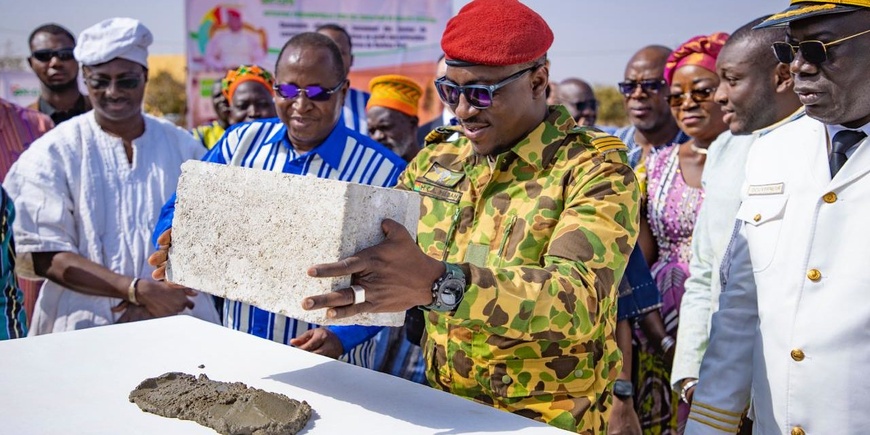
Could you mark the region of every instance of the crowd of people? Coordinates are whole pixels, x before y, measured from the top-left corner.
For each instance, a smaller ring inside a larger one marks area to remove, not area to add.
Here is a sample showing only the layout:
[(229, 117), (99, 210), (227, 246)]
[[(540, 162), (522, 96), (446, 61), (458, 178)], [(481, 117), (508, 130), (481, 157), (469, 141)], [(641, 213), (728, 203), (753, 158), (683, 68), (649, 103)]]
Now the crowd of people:
[[(517, 0), (473, 0), (446, 24), (434, 84), (444, 111), (431, 121), (419, 119), (422, 85), (395, 73), (372, 78), (366, 91), (350, 88), (348, 76), (353, 65), (352, 36), (333, 22), (288, 39), (273, 66), (245, 64), (227, 72), (211, 89), (216, 120), (188, 131), (142, 112), (152, 34), (139, 20), (113, 17), (84, 30), (77, 39), (59, 24), (40, 25), (30, 36), (30, 65), (42, 83), (40, 98), (28, 109), (0, 100), (0, 174), (2, 178), (0, 340), (186, 314), (263, 338), (394, 375), (581, 434), (809, 434), (860, 433), (870, 420), (859, 399), (868, 383), (859, 371), (870, 359), (870, 341), (865, 339), (870, 309), (863, 304), (862, 248), (870, 242), (859, 225), (870, 200), (865, 176), (870, 169), (870, 90), (867, 83), (870, 0), (816, 1), (792, 0), (787, 10), (751, 20), (737, 29), (711, 29), (672, 49), (650, 43), (631, 56), (618, 83), (630, 125), (614, 131), (596, 125), (598, 104), (591, 86), (578, 77), (551, 84), (547, 54), (555, 37), (544, 19)], [(332, 263), (311, 266), (307, 273), (314, 278), (351, 275), (351, 287), (304, 300), (303, 307), (338, 319), (363, 312), (407, 312), (404, 327), (319, 326), (237, 301), (220, 299), (165, 281), (180, 164), (189, 159), (419, 192), (422, 202), (416, 239), (394, 220), (383, 221), (384, 242)], [(80, 71), (88, 93), (82, 96), (75, 82)]]

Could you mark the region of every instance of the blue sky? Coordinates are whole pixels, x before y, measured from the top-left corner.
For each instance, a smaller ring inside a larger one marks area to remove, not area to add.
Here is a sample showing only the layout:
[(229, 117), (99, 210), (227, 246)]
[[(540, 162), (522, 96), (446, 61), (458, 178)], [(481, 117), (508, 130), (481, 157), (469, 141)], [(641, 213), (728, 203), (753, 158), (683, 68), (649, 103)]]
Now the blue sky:
[[(785, 9), (789, 3), (785, 0), (523, 0), (526, 4), (543, 16), (553, 29), (556, 39), (550, 51), (552, 79), (559, 80), (572, 76), (584, 78), (593, 83), (614, 84), (622, 78), (625, 62), (640, 47), (650, 44), (661, 44), (673, 47), (695, 35), (723, 31), (729, 32), (757, 17)], [(23, 55), (27, 53), (27, 37), (32, 29), (45, 22), (58, 22), (76, 33), (103, 19), (115, 16), (129, 16), (143, 21), (152, 31), (156, 39), (150, 50), (155, 54), (182, 53), (184, 49), (183, 0), (0, 0), (0, 55)], [(453, 0), (455, 12), (469, 0)]]

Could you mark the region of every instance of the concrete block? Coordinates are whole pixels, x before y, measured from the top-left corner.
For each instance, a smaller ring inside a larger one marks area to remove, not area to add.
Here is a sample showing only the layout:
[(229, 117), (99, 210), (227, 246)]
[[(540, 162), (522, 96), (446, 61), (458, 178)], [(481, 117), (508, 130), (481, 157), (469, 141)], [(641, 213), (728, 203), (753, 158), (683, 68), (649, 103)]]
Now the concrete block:
[(171, 281), (218, 296), (245, 302), (269, 311), (316, 324), (353, 324), (399, 326), (404, 322), (404, 313), (367, 313), (340, 320), (326, 319), (324, 310), (306, 311), (301, 308), (301, 300), (307, 296), (326, 293), (350, 286), (350, 277), (328, 278), (311, 278), (305, 273), (311, 265), (338, 261), (383, 240), (380, 222), (386, 217), (402, 223), (415, 238), (419, 219), (420, 199), (417, 193), (324, 179), (192, 161), (183, 164), (178, 187), (167, 278)]

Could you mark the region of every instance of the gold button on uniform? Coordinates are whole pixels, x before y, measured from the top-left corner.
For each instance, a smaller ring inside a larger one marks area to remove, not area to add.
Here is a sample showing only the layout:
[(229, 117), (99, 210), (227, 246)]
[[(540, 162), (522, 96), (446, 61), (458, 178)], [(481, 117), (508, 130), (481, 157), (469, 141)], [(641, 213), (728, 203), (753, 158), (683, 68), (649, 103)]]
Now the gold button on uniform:
[(823, 197), (824, 202), (828, 203), (832, 203), (836, 202), (838, 198), (835, 192), (827, 192)]
[(805, 432), (801, 427), (797, 426), (791, 429), (791, 435), (805, 435)]
[(804, 360), (805, 356), (804, 352), (802, 350), (798, 349), (793, 349), (790, 354), (793, 360), (799, 362), (803, 360)]
[(753, 219), (755, 222), (759, 222), (760, 221), (762, 217), (761, 214), (756, 214), (753, 218)]
[(822, 276), (821, 272), (817, 269), (810, 269), (807, 273), (807, 278), (815, 282), (820, 280)]

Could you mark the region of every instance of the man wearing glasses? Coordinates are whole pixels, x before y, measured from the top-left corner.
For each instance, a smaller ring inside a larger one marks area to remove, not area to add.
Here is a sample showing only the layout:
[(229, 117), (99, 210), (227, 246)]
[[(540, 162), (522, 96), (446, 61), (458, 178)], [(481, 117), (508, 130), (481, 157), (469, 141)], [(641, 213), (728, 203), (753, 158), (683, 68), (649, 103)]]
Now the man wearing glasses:
[(630, 125), (617, 131), (615, 135), (629, 147), (629, 161), (632, 167), (639, 168), (652, 150), (657, 150), (665, 146), (684, 143), (690, 138), (681, 131), (671, 113), (668, 98), (669, 92), (664, 77), (664, 66), (672, 50), (663, 46), (654, 45), (645, 47), (634, 54), (627, 64), (623, 81), (617, 84), (624, 98), (624, 104)]
[(795, 90), (808, 115), (781, 127), (756, 140), (749, 152), (742, 203), (737, 213), (737, 227), (722, 269), (726, 277), (718, 311), (713, 317), (709, 346), (703, 360), (686, 435), (736, 433), (740, 416), (752, 398), (753, 433), (830, 434), (864, 433), (870, 424), (865, 397), (870, 385), (865, 367), (870, 360), (870, 341), (866, 340), (870, 313), (867, 289), (870, 273), (865, 262), (870, 235), (866, 230), (866, 217), (870, 210), (870, 144), (870, 83), (866, 79), (870, 63), (866, 48), (870, 40), (870, 1), (806, 2), (793, 0), (790, 9), (772, 16), (757, 27), (788, 26), (785, 41), (773, 43), (773, 53), (780, 62), (788, 64)]
[(544, 61), (554, 35), (539, 15), (516, 0), (477, 0), (466, 5), (447, 25), (441, 44), (448, 63), (446, 75), (435, 81), (440, 98), (459, 118), (459, 140), (430, 144), (411, 162), (398, 186), (422, 194), (422, 215), (416, 242), (396, 221), (384, 220), (385, 242), (336, 263), (313, 266), (307, 273), (317, 277), (352, 275), (354, 287), (304, 300), (304, 309), (328, 309), (327, 316), (343, 317), (360, 312), (402, 311), (416, 306), (425, 310), (427, 378), (432, 387), (571, 431), (600, 434), (606, 427), (612, 399), (611, 390), (621, 362), (613, 334), (616, 321), (616, 288), (635, 240), (638, 221), (638, 193), (634, 175), (626, 160), (624, 143), (596, 130), (579, 127), (563, 106), (547, 107), (548, 70)]
[(185, 130), (141, 112), (147, 73), (147, 48), (153, 40), (150, 31), (138, 21), (128, 18), (111, 18), (84, 30), (74, 53), (80, 62), (94, 110), (63, 123), (34, 142), (11, 169), (4, 184), (19, 214), (13, 226), (19, 257), (24, 271), (31, 270), (39, 277), (46, 278), (37, 301), (30, 330), (31, 335), (73, 330), (187, 312), (206, 320), (218, 322), (217, 314), (207, 294), (198, 295), (149, 279), (148, 255), (152, 252), (148, 240), (161, 205), (174, 191), (183, 161), (201, 156), (203, 149)]
[(39, 111), (49, 116), (56, 125), (73, 117), (91, 110), (90, 100), (80, 93), (77, 80), (78, 74), (78, 65), (74, 56), (75, 38), (68, 30), (56, 24), (46, 24), (39, 27), (32, 32), (29, 39), (31, 54), (28, 60), (30, 66), (41, 82), (41, 88), (40, 97), (29, 108)]
[[(387, 187), (395, 185), (406, 164), (401, 158), (380, 144), (340, 123), (345, 97), (349, 84), (339, 47), (328, 37), (320, 33), (308, 32), (293, 36), (283, 47), (275, 67), (275, 101), (278, 117), (233, 125), (203, 159), (208, 162), (302, 175), (310, 175), (356, 183)], [(374, 337), (382, 327), (338, 326), (323, 327), (263, 310), (242, 302), (226, 300), (224, 307), (224, 323), (228, 327), (267, 339), (346, 361), (368, 368), (374, 368)], [(165, 264), (171, 239), (171, 228), (175, 205), (175, 195), (164, 206), (153, 234), (153, 243), (160, 249), (149, 261), (158, 268), (153, 276), (158, 279), (165, 279)]]
[(747, 156), (750, 148), (756, 139), (803, 116), (803, 108), (793, 90), (793, 80), (786, 64), (779, 63), (771, 53), (771, 43), (784, 40), (786, 33), (782, 27), (752, 29), (768, 17), (762, 17), (742, 26), (731, 34), (717, 58), (717, 71), (721, 81), (713, 97), (721, 107), (730, 130), (723, 133), (710, 145), (702, 176), (705, 198), (697, 217), (692, 238), (692, 254), (689, 266), (690, 274), (685, 283), (685, 293), (681, 301), (680, 322), (671, 381), (675, 391), (680, 393), (684, 401), (691, 403), (693, 389), (708, 341), (711, 315), (718, 307), (721, 284), (719, 277), (720, 266), (732, 234), (734, 218), (741, 203), (741, 193)]
[(574, 119), (577, 125), (583, 126), (594, 127), (597, 119), (598, 107), (598, 102), (594, 94), (592, 87), (586, 82), (578, 78), (568, 78), (558, 84), (559, 102), (563, 104)]

